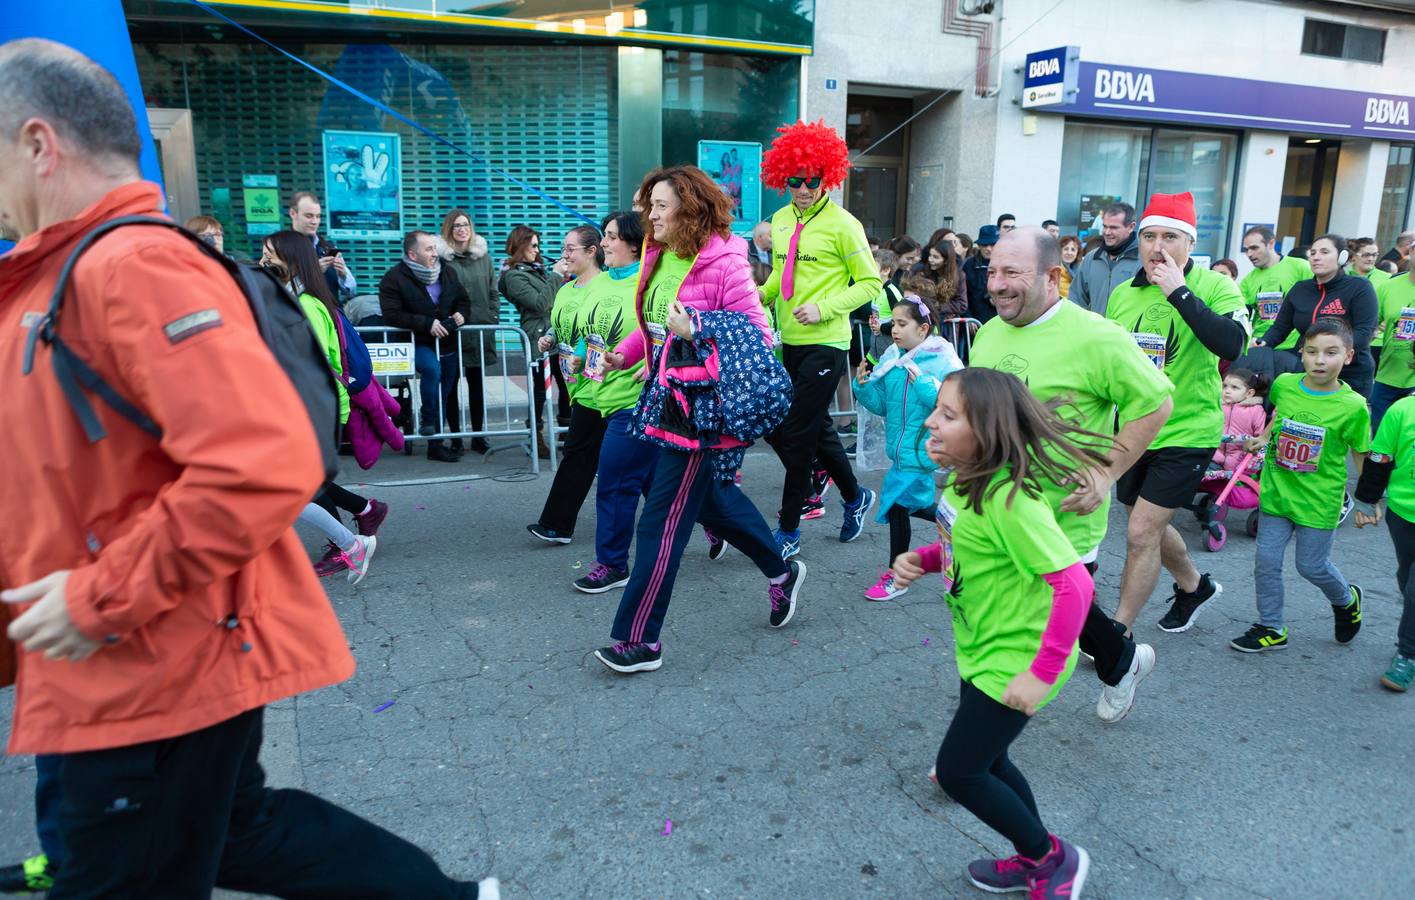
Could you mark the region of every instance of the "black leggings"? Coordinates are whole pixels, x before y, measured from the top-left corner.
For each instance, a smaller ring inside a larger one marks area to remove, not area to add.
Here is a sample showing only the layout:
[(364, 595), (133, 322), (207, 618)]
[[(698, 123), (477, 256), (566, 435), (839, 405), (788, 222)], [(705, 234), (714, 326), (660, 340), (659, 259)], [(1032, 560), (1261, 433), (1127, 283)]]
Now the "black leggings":
[(342, 509), (356, 516), (362, 513), (369, 503), (366, 499), (331, 481), (325, 484), (313, 501), (332, 515), (337, 521), (339, 518), (338, 510)]
[(886, 513), (890, 531), (890, 552), (888, 565), (892, 566), (894, 559), (911, 549), (912, 529), (909, 521), (910, 517), (928, 521), (934, 521), (933, 511), (928, 509), (910, 511), (898, 504), (893, 504)]
[(1017, 853), (1031, 860), (1040, 860), (1050, 849), (1050, 835), (1041, 821), (1033, 795), (1025, 778), (1008, 757), (1007, 750), (1028, 722), (1028, 716), (996, 701), (968, 682), (962, 680), (959, 705), (938, 752), (936, 763), (936, 774), (940, 785), (947, 794), (1012, 843)]

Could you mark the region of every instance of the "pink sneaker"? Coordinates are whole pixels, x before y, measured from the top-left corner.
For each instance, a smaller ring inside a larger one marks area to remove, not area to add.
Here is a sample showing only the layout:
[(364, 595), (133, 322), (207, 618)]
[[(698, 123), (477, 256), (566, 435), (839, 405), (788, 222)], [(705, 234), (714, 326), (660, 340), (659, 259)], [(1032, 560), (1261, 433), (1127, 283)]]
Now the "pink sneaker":
[(314, 570), (317, 576), (322, 578), (331, 576), (348, 570), (348, 564), (340, 548), (330, 541), (323, 556), (314, 565)]
[(874, 601), (883, 601), (892, 599), (907, 593), (908, 588), (895, 587), (893, 570), (886, 570), (876, 584), (865, 591), (864, 595), (867, 600)]

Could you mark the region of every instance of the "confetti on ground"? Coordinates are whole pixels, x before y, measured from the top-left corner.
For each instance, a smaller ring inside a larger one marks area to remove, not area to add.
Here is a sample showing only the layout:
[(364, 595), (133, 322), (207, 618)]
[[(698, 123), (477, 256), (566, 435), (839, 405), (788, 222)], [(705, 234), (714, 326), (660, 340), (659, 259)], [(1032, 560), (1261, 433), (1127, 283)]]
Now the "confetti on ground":
[(799, 642), (799, 641), (795, 639), (791, 639), (791, 644), (793, 647), (798, 646)]
[(385, 702), (373, 710), (374, 713), (379, 713), (391, 707), (396, 703), (396, 699)]
[(930, 637), (926, 637), (922, 639), (922, 645), (926, 647), (930, 645)]
[(528, 684), (528, 689), (534, 689), (532, 684)]
[(671, 819), (666, 818), (664, 824), (664, 828), (662, 832), (662, 836), (668, 836), (672, 834), (672, 824)]
[(428, 508), (424, 505), (418, 504), (419, 505), (414, 505), (413, 509), (416, 511), (424, 511)]
[(582, 562), (577, 561), (572, 567), (575, 570), (580, 570), (583, 566)]

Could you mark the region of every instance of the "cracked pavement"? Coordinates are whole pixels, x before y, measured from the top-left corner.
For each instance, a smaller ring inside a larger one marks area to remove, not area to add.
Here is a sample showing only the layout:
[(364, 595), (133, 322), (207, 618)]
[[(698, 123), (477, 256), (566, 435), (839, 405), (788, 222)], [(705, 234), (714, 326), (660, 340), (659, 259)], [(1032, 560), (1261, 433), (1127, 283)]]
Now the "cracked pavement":
[[(946, 605), (929, 579), (895, 602), (867, 603), (861, 595), (887, 561), (887, 527), (872, 524), (856, 544), (838, 544), (839, 506), (833, 494), (824, 519), (803, 524), (803, 558), (810, 570), (797, 617), (782, 631), (768, 628), (766, 583), (739, 552), (711, 564), (700, 536), (690, 543), (664, 630), (664, 668), (628, 678), (607, 672), (589, 653), (605, 643), (619, 593), (583, 596), (568, 586), (593, 563), (593, 496), (570, 546), (541, 545), (527, 534), (551, 482), (547, 471), (539, 479), (357, 488), (393, 504), (369, 577), (356, 588), (334, 578), (325, 582), (360, 665), (349, 682), (269, 708), (264, 756), (272, 784), (316, 791), (421, 845), (457, 878), (500, 877), (506, 898), (803, 897), (983, 897), (963, 878), (964, 865), (980, 855), (1012, 853), (1002, 840), (926, 780), (958, 691)], [(1387, 693), (1376, 683), (1392, 652), (1399, 607), (1388, 533), (1344, 527), (1336, 538), (1336, 562), (1367, 591), (1364, 629), (1350, 647), (1334, 644), (1326, 601), (1290, 569), (1287, 576), (1290, 650), (1254, 658), (1226, 646), (1253, 621), (1252, 540), (1240, 535), (1217, 555), (1202, 550), (1192, 516), (1177, 518), (1198, 563), (1226, 587), (1187, 634), (1160, 633), (1168, 577), (1137, 623), (1137, 635), (1157, 648), (1158, 665), (1126, 721), (1105, 727), (1093, 713), (1100, 684), (1084, 660), (1058, 700), (1040, 714), (1013, 747), (1013, 758), (1030, 780), (1048, 827), (1089, 849), (1093, 862), (1087, 895), (1100, 898), (1415, 897), (1412, 750), (1415, 746), (1415, 698)], [(0, 761), (0, 861), (34, 853), (31, 758)], [(505, 453), (448, 466), (395, 456), (345, 482), (508, 474), (526, 464)], [(776, 509), (781, 475), (775, 456), (756, 448), (746, 462), (744, 487), (764, 512)], [(1098, 582), (1103, 605), (1113, 610), (1124, 552), (1123, 521), (1114, 513)], [(3, 691), (0, 706), (7, 737), (11, 692)], [(917, 522), (915, 544), (930, 538), (926, 523)]]

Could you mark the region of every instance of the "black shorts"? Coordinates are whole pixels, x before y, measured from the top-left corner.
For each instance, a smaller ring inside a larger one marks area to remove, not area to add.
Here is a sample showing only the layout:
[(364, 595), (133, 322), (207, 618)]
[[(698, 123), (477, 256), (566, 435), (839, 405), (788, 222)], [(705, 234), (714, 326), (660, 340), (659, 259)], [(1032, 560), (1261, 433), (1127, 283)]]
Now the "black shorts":
[(1135, 463), (1116, 483), (1116, 495), (1119, 502), (1132, 507), (1138, 498), (1163, 508), (1180, 509), (1191, 503), (1198, 490), (1209, 462), (1214, 456), (1215, 448), (1207, 449), (1176, 447), (1146, 450)]

